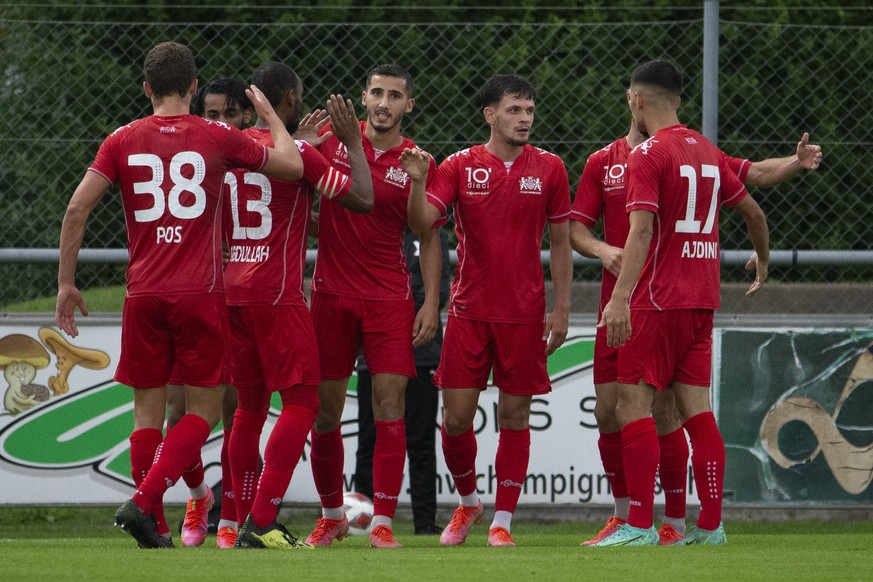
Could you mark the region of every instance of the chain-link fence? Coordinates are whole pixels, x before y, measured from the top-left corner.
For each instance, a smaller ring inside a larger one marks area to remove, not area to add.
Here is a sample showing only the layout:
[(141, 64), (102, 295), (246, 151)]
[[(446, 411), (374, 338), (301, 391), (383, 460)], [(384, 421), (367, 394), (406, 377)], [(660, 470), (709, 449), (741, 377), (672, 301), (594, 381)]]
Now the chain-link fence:
[[(566, 162), (574, 191), (586, 156), (625, 133), (630, 121), (623, 93), (634, 66), (653, 58), (666, 58), (680, 65), (689, 77), (679, 116), (692, 127), (701, 127), (703, 19), (700, 9), (682, 12), (683, 19), (643, 22), (547, 17), (528, 23), (472, 22), (390, 24), (385, 22), (281, 23), (83, 22), (81, 12), (67, 20), (0, 20), (0, 198), (4, 222), (0, 232), (0, 248), (56, 248), (64, 207), (103, 138), (117, 127), (151, 112), (141, 88), (143, 56), (156, 42), (175, 39), (191, 47), (199, 64), (201, 82), (220, 75), (246, 79), (266, 59), (288, 62), (304, 78), (304, 107), (320, 107), (330, 92), (358, 96), (368, 70), (381, 62), (399, 62), (416, 75), (416, 109), (406, 119), (403, 130), (440, 161), (457, 149), (487, 140), (487, 130), (474, 97), (487, 76), (508, 71), (528, 77), (539, 88), (533, 143), (559, 154)], [(791, 155), (803, 130), (824, 148), (824, 165), (772, 190), (753, 192), (769, 216), (773, 250), (867, 250), (873, 237), (870, 187), (873, 177), (868, 151), (873, 142), (873, 82), (873, 27), (821, 26), (722, 20), (719, 59), (719, 144), (727, 153), (752, 159)], [(801, 299), (801, 293), (784, 292), (778, 309), (868, 313), (873, 265), (788, 266), (773, 267), (771, 278), (812, 291), (815, 300)], [(55, 292), (56, 265), (0, 263), (0, 307)], [(84, 248), (123, 248), (127, 242), (118, 194), (110, 193), (90, 217)], [(123, 284), (123, 265), (82, 264), (78, 281), (82, 288)], [(728, 211), (722, 222), (723, 250), (750, 248), (742, 223)], [(574, 280), (596, 286), (601, 271), (594, 265), (577, 265)], [(726, 288), (749, 280), (740, 267), (723, 268)], [(732, 310), (762, 309), (766, 295), (755, 308), (739, 303)], [(867, 307), (857, 306), (866, 292)]]

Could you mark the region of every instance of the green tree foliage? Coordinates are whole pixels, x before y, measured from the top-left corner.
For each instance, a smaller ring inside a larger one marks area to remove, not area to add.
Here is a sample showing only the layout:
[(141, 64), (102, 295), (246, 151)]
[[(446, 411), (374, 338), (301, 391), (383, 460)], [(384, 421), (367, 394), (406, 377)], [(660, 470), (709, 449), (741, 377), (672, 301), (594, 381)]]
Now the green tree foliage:
[[(329, 93), (343, 93), (357, 102), (369, 68), (383, 62), (401, 62), (416, 76), (416, 107), (405, 123), (405, 131), (440, 161), (453, 152), (488, 137), (475, 95), (488, 75), (511, 72), (529, 77), (539, 89), (533, 142), (564, 157), (574, 191), (586, 156), (625, 133), (630, 119), (623, 94), (633, 67), (655, 57), (679, 63), (689, 77), (680, 116), (690, 127), (701, 127), (703, 12), (700, 5), (674, 7), (672, 2), (576, 2), (569, 0), (523, 0), (510, 6), (488, 7), (455, 0), (425, 0), (412, 3), (307, 0), (279, 6), (274, 0), (229, 0), (202, 6), (154, 1), (116, 0), (107, 5), (7, 3), (0, 17), (0, 118), (0, 206), (7, 220), (0, 232), (0, 247), (56, 247), (64, 207), (103, 138), (116, 128), (151, 112), (142, 90), (141, 60), (154, 43), (173, 39), (189, 45), (197, 58), (201, 82), (227, 74), (244, 79), (265, 60), (280, 60), (291, 64), (304, 80), (306, 108), (320, 107)], [(868, 204), (872, 169), (866, 155), (872, 140), (873, 10), (865, 7), (834, 9), (807, 2), (751, 2), (740, 8), (721, 3), (719, 143), (730, 154), (757, 159), (791, 154), (803, 130), (826, 149), (823, 169), (775, 190), (755, 194), (769, 214), (775, 249), (863, 249), (873, 240)], [(54, 290), (55, 266), (1, 266), (0, 305)], [(85, 247), (118, 249), (126, 244), (120, 201), (113, 189), (89, 221)], [(725, 217), (723, 248), (748, 247), (743, 226), (733, 217)], [(106, 284), (121, 282), (120, 267), (86, 268), (82, 273)], [(848, 272), (825, 268), (811, 280), (840, 280)], [(599, 278), (596, 268), (577, 273), (577, 278)], [(848, 276), (870, 278), (853, 270)]]

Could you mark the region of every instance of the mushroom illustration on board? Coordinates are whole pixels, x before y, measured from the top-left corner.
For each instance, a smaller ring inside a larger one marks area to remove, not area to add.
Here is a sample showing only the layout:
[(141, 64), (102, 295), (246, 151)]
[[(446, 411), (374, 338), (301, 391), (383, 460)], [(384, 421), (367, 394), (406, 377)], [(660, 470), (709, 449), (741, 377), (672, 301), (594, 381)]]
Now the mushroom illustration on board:
[(49, 399), (51, 394), (46, 386), (32, 383), (36, 376), (36, 370), (44, 368), (48, 365), (50, 357), (45, 348), (37, 341), (25, 335), (19, 334), (11, 334), (0, 339), (0, 367), (4, 372), (4, 377), (8, 385), (4, 400), (4, 405), (7, 411), (14, 415), (29, 409), (36, 405)]
[(56, 367), (58, 371), (57, 375), (49, 378), (49, 386), (56, 397), (69, 391), (68, 377), (72, 369), (77, 365), (90, 369), (97, 370), (106, 368), (110, 361), (109, 355), (102, 351), (75, 346), (69, 343), (62, 335), (52, 328), (41, 328), (38, 333), (41, 340), (49, 350), (55, 354), (57, 358)]

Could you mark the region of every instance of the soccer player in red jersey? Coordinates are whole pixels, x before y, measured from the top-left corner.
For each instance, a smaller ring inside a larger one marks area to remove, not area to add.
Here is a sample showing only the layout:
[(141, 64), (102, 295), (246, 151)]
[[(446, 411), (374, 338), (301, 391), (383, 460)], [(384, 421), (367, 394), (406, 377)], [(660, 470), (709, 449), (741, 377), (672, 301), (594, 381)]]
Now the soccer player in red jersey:
[[(510, 523), (525, 481), (530, 453), (530, 409), (532, 396), (548, 393), (551, 388), (545, 359), (563, 343), (568, 329), (570, 284), (572, 268), (568, 220), (570, 206), (569, 183), (562, 159), (528, 143), (534, 116), (535, 90), (526, 80), (509, 74), (491, 77), (482, 88), (483, 114), (491, 129), (489, 141), (455, 153), (441, 164), (425, 198), (425, 158), (414, 151), (406, 151), (403, 158), (414, 184), (408, 207), (412, 230), (423, 233), (445, 221), (448, 208), (453, 206), (458, 244), (458, 260), (440, 364), (433, 381), (443, 389), (444, 415), (442, 442), (444, 456), (460, 496), (460, 504), (440, 538), (442, 545), (463, 544), (471, 525), (482, 520), (482, 506), (476, 491), (476, 439), (473, 429), (480, 391), (485, 390), (492, 367), (494, 382), (500, 389), (497, 416), (500, 433), (496, 458), (497, 488), (494, 518), (489, 529), (488, 542), (490, 546), (514, 546)], [(556, 298), (554, 309), (547, 317), (543, 272), (540, 255), (541, 239), (547, 224), (550, 237), (550, 263)]]
[[(200, 88), (192, 101), (192, 112), (207, 119), (222, 122), (242, 130), (248, 123), (255, 109), (245, 93), (246, 86), (233, 78), (218, 78), (207, 83)], [(238, 526), (229, 458), (229, 445), (234, 413), (237, 405), (237, 394), (235, 388), (229, 384), (229, 366), (225, 360), (222, 382), (225, 391), (222, 406), (223, 441), (220, 455), (221, 465), (222, 498), (220, 505), (220, 518), (217, 525), (216, 542), (218, 547), (224, 549), (232, 548), (236, 539)], [(201, 546), (207, 534), (209, 515), (216, 500), (206, 482), (202, 458), (198, 456), (194, 464), (183, 472), (182, 477), (190, 491), (181, 531), (182, 544), (186, 546)], [(167, 428), (171, 429), (185, 413), (185, 390), (179, 379), (179, 371), (174, 367), (167, 389)], [(155, 507), (154, 511), (159, 535), (165, 528), (162, 507)]]
[(628, 157), (627, 209), (630, 226), (617, 281), (599, 323), (606, 327), (606, 346), (624, 346), (618, 353), (616, 416), (621, 427), (623, 463), (630, 504), (627, 522), (595, 546), (647, 545), (660, 543), (653, 525), (653, 491), (659, 458), (659, 445), (654, 419), (650, 416), (654, 393), (670, 389), (675, 398), (693, 447), (692, 462), (702, 508), (695, 527), (685, 539), (686, 544), (726, 544), (721, 515), (725, 447), (709, 405), (713, 311), (719, 307), (720, 279), (718, 213), (720, 205), (735, 207), (745, 219), (755, 252), (746, 267), (756, 271), (756, 278), (746, 295), (755, 295), (768, 276), (769, 235), (765, 216), (728, 164), (723, 153), (699, 134), (680, 124), (677, 116), (683, 77), (672, 64), (654, 60), (635, 69), (627, 96), (636, 129), (651, 136), (631, 151)]
[[(230, 451), (239, 521), (244, 522), (235, 546), (242, 548), (308, 548), (276, 521), (278, 509), (275, 501), (284, 497), (319, 408), (318, 388), (320, 371), (315, 333), (303, 290), (308, 221), (316, 194), (354, 212), (367, 213), (373, 209), (373, 186), (362, 144), (361, 130), (351, 102), (333, 94), (327, 103), (333, 134), (347, 149), (351, 178), (329, 163), (314, 147), (305, 142), (297, 141), (304, 167), (304, 176), (294, 183), (268, 179), (255, 171), (234, 170), (224, 179), (228, 185), (226, 233), (231, 256), (225, 272), (227, 299), (230, 314), (232, 375), (239, 397)], [(283, 63), (269, 62), (256, 69), (251, 82), (265, 94), (290, 133), (296, 131), (302, 106), (303, 83), (293, 70)], [(271, 393), (278, 391), (282, 400), (282, 410), (265, 448), (263, 471), (258, 479), (258, 445), (270, 404)], [(268, 125), (261, 122), (243, 132), (256, 142), (268, 146), (273, 143)]]
[[(127, 273), (127, 290), (122, 318), (122, 346), (115, 379), (134, 388), (134, 431), (131, 437), (131, 462), (137, 493), (116, 511), (115, 523), (135, 538), (141, 547), (153, 548), (170, 546), (157, 535), (152, 510), (161, 504), (163, 493), (192, 465), (220, 415), (223, 390), (219, 389), (228, 321), (224, 295), (220, 241), (220, 192), (225, 171), (242, 166), (285, 180), (297, 180), (303, 173), (302, 160), (292, 139), (258, 90), (250, 93), (259, 115), (269, 122), (277, 147), (274, 151), (252, 141), (235, 128), (189, 114), (191, 99), (197, 88), (197, 68), (189, 48), (168, 41), (151, 48), (144, 62), (144, 91), (153, 103), (154, 115), (130, 123), (108, 136), (70, 200), (61, 229), (56, 320), (60, 328), (73, 337), (78, 335), (74, 313), (76, 306), (85, 317), (88, 311), (75, 282), (76, 264), (87, 218), (112, 184), (118, 183), (124, 207), (130, 257)], [(187, 414), (162, 438), (166, 401), (166, 386), (175, 360), (186, 387)]]
[[(631, 124), (628, 134), (591, 155), (585, 164), (571, 210), (570, 238), (572, 247), (582, 255), (601, 260), (603, 268), (600, 308), (601, 312), (609, 299), (621, 266), (622, 251), (629, 227), (625, 209), (626, 199), (627, 159), (629, 151), (647, 139)], [(605, 328), (599, 327), (595, 342), (594, 379), (596, 397), (595, 414), (600, 432), (598, 443), (604, 468), (614, 499), (614, 513), (596, 536), (581, 545), (593, 545), (612, 533), (627, 520), (629, 505), (622, 461), (620, 430), (615, 412), (618, 391), (617, 372), (618, 349), (606, 346)], [(653, 412), (659, 435), (660, 454), (659, 477), (665, 493), (665, 518), (659, 533), (661, 544), (672, 545), (683, 542), (685, 532), (685, 484), (687, 477), (688, 448), (682, 423), (670, 391), (654, 393)], [(802, 169), (817, 170), (821, 160), (821, 146), (808, 143), (809, 135), (804, 133), (793, 156), (750, 162), (744, 159), (727, 157), (728, 165), (746, 185), (761, 188), (771, 187), (791, 178)], [(602, 219), (604, 240), (598, 240), (590, 230)]]
[[(322, 504), (322, 515), (306, 543), (322, 547), (347, 536), (348, 524), (343, 509), (343, 450), (341, 422), (347, 387), (361, 345), (372, 374), (374, 415), (377, 433), (373, 462), (374, 516), (369, 545), (378, 548), (400, 548), (392, 532), (393, 518), (402, 483), (406, 452), (404, 410), (407, 379), (416, 375), (412, 349), (431, 340), (437, 328), (441, 251), (436, 231), (421, 237), (420, 258), (425, 285), (425, 302), (416, 314), (403, 249), (410, 181), (399, 160), (401, 152), (416, 145), (401, 134), (401, 121), (414, 107), (412, 75), (397, 65), (379, 65), (368, 74), (362, 98), (368, 120), (361, 123), (364, 149), (373, 179), (375, 201), (373, 212), (365, 216), (356, 214), (328, 199), (319, 205), (318, 256), (312, 283), (312, 312), (321, 360), (320, 408), (311, 437), (311, 460), (314, 479)], [(348, 150), (334, 135), (321, 143), (319, 149), (334, 166), (348, 167)]]

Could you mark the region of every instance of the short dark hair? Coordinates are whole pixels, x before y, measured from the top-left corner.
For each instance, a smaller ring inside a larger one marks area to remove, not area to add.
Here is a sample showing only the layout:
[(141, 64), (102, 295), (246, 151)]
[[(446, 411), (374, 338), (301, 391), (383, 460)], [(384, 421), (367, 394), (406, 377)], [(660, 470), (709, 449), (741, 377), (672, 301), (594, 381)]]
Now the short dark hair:
[(277, 107), (285, 94), (289, 91), (296, 91), (301, 81), (299, 77), (288, 65), (278, 62), (267, 62), (256, 69), (252, 76), (252, 83), (260, 89), (273, 107)]
[(373, 68), (368, 74), (366, 78), (366, 87), (369, 87), (372, 77), (376, 75), (400, 78), (404, 80), (408, 96), (412, 97), (414, 86), (414, 77), (403, 67), (396, 64), (382, 64)]
[(235, 79), (227, 78), (218, 78), (210, 81), (200, 88), (192, 104), (193, 113), (202, 117), (205, 113), (205, 96), (211, 94), (224, 95), (226, 99), (226, 104), (228, 108), (238, 107), (242, 110), (255, 108), (246, 94), (246, 86), (241, 82)]
[(532, 84), (520, 77), (515, 75), (496, 75), (488, 79), (485, 83), (480, 92), (480, 100), (483, 107), (491, 107), (499, 103), (502, 97), (507, 95), (521, 99), (536, 100), (536, 91)]
[(145, 80), (149, 85), (155, 97), (164, 97), (177, 94), (184, 97), (192, 83), (196, 80), (198, 72), (193, 55), (189, 48), (176, 42), (163, 42), (152, 48), (148, 53), (144, 61), (143, 70)]
[(633, 73), (631, 79), (631, 86), (636, 85), (645, 85), (658, 88), (677, 96), (681, 96), (683, 85), (683, 76), (680, 70), (671, 63), (663, 60), (653, 60), (637, 67)]

